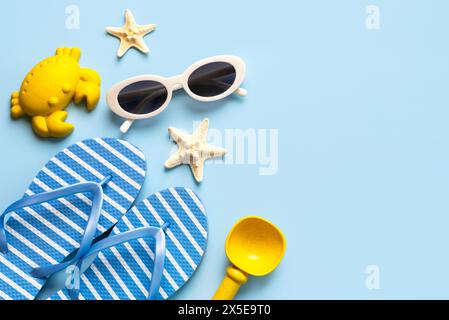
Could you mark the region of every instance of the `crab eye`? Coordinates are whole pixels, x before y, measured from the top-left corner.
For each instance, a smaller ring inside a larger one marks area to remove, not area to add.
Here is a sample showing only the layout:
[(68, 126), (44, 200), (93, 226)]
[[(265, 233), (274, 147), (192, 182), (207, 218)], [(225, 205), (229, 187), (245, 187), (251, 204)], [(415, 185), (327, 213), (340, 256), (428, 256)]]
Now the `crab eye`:
[(69, 83), (65, 83), (62, 88), (63, 93), (67, 94), (71, 92), (72, 88), (72, 87)]

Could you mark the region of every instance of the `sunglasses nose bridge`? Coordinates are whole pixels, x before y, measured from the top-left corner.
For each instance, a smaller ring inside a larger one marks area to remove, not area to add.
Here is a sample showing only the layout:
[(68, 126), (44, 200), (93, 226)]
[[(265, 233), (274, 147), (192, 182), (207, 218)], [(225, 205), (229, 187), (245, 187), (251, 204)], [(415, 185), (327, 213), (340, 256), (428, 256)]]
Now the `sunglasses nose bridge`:
[(174, 92), (175, 91), (179, 90), (183, 88), (183, 79), (182, 75), (180, 76), (175, 76), (169, 79), (169, 84), (170, 82), (171, 88)]

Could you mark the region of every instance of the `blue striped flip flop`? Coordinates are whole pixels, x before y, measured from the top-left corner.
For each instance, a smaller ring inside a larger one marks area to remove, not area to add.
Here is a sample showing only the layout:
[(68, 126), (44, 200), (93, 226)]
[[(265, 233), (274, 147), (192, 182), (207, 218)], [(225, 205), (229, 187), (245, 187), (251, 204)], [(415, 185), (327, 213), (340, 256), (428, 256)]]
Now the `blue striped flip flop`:
[[(80, 256), (90, 249), (94, 237), (99, 236), (115, 225), (134, 203), (144, 181), (146, 173), (146, 161), (142, 152), (128, 142), (106, 138), (98, 138), (79, 142), (60, 152), (47, 163), (34, 179), (25, 194), (24, 198), (9, 207), (0, 217), (0, 259), (0, 299), (14, 300), (33, 299), (46, 281), (33, 277), (39, 274), (41, 266), (58, 265), (70, 253), (78, 251)], [(66, 292), (60, 291), (51, 299), (69, 299)], [(82, 293), (90, 296), (88, 288)]]
[[(199, 199), (191, 190), (183, 188), (170, 188), (151, 196), (134, 207), (126, 214), (114, 228), (109, 237), (94, 244), (85, 258), (87, 262), (81, 264), (81, 278), (79, 284), (80, 295), (87, 299), (98, 300), (139, 300), (150, 299), (161, 300), (169, 298), (179, 290), (191, 277), (198, 267), (206, 250), (207, 240), (207, 216), (203, 205)], [(95, 260), (88, 258), (98, 255)]]

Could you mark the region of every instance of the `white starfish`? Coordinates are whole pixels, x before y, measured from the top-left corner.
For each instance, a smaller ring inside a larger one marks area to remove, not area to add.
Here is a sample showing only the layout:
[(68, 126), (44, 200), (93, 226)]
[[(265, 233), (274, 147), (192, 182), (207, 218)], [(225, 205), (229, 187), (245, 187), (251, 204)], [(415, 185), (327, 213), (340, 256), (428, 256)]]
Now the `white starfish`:
[(125, 25), (122, 27), (107, 27), (106, 30), (108, 33), (120, 39), (120, 46), (117, 53), (118, 57), (122, 57), (129, 49), (133, 47), (137, 49), (146, 54), (150, 52), (149, 48), (147, 46), (144, 41), (143, 37), (149, 33), (155, 30), (156, 26), (155, 24), (141, 25), (137, 24), (133, 15), (131, 11), (128, 8), (125, 12)]
[(189, 164), (193, 174), (197, 182), (203, 181), (204, 163), (208, 159), (225, 156), (226, 150), (222, 148), (210, 145), (207, 142), (207, 137), (209, 126), (209, 119), (204, 119), (195, 132), (191, 135), (185, 133), (175, 128), (171, 127), (168, 129), (171, 137), (177, 143), (179, 148), (177, 152), (170, 157), (165, 164), (165, 167), (169, 169), (176, 167), (183, 164)]

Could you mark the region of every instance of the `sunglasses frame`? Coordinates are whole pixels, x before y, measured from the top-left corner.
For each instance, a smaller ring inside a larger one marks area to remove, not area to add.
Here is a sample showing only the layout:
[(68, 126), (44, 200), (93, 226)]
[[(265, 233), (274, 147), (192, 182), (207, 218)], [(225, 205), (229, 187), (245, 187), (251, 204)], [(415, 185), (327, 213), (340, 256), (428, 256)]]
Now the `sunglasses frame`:
[[(210, 102), (223, 99), (234, 93), (244, 97), (248, 92), (240, 87), (245, 78), (246, 72), (246, 63), (239, 57), (231, 55), (220, 55), (201, 60), (195, 63), (188, 68), (180, 75), (172, 77), (165, 77), (154, 75), (141, 75), (127, 79), (113, 86), (109, 91), (107, 95), (107, 103), (110, 109), (117, 115), (125, 119), (127, 119), (120, 129), (123, 133), (127, 132), (135, 120), (149, 119), (158, 115), (166, 109), (171, 101), (173, 96), (173, 92), (182, 89), (186, 91), (189, 96), (196, 100), (203, 102)], [(155, 111), (145, 114), (135, 114), (127, 112), (119, 103), (118, 98), (121, 91), (126, 87), (134, 83), (143, 81), (156, 81), (163, 85), (167, 91), (167, 97), (165, 102)], [(190, 77), (196, 70), (205, 65), (217, 62), (223, 62), (228, 63), (233, 66), (236, 72), (236, 78), (232, 86), (220, 95), (209, 97), (200, 96), (192, 92), (188, 83)]]

